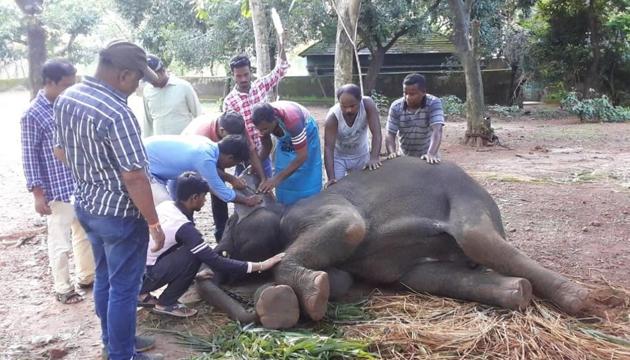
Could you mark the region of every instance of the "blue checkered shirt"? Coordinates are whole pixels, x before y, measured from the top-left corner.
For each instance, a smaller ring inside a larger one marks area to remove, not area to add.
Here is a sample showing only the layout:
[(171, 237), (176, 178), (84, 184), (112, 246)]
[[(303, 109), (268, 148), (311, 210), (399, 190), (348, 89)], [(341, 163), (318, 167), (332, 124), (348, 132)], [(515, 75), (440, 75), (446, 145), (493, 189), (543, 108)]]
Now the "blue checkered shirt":
[(22, 156), (27, 188), (30, 192), (36, 187), (42, 187), (47, 201), (57, 201), (70, 202), (71, 197), (74, 190), (74, 184), (70, 170), (54, 156), (53, 152), (55, 125), (53, 114), (53, 105), (44, 95), (41, 89), (22, 117), (21, 122)]
[(148, 164), (147, 158), (141, 138), (141, 131), (137, 120), (127, 104), (127, 96), (114, 89), (100, 80), (90, 77), (85, 77), (84, 81), (69, 88), (61, 94), (54, 104), (54, 113), (57, 126), (56, 145), (64, 149), (75, 180), (77, 184), (75, 195), (77, 205), (92, 215), (125, 217), (131, 216), (140, 217), (139, 211), (133, 203), (122, 180), (122, 171), (131, 171), (146, 168)]

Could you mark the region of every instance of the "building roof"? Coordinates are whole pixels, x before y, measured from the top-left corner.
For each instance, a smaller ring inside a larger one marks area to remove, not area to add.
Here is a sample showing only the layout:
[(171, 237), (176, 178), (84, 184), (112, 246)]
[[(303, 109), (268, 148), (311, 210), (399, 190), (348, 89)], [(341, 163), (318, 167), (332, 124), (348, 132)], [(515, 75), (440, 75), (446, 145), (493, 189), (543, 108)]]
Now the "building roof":
[[(452, 42), (442, 35), (432, 34), (426, 37), (422, 40), (405, 36), (401, 37), (387, 52), (387, 54), (413, 54), (436, 53), (455, 53), (456, 50)], [(334, 55), (335, 51), (335, 42), (330, 43), (320, 40), (303, 51), (298, 55), (304, 57), (314, 55)], [(366, 46), (359, 49), (359, 55), (369, 55), (369, 51)]]

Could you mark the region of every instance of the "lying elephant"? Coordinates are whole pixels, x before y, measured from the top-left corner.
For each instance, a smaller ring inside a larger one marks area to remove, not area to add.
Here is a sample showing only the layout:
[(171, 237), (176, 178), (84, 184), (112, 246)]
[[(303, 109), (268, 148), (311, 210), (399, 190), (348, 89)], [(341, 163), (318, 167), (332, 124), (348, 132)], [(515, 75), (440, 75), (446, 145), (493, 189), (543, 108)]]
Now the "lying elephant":
[[(352, 277), (376, 284), (402, 284), (415, 291), (480, 302), (512, 309), (523, 309), (530, 303), (532, 292), (554, 303), (568, 314), (580, 314), (588, 304), (588, 290), (537, 263), (506, 242), (499, 209), (489, 194), (474, 180), (455, 164), (445, 162), (439, 165), (429, 165), (417, 158), (403, 157), (386, 161), (380, 170), (355, 172), (316, 196), (301, 201), (289, 208), (260, 208), (239, 219), (238, 208), (216, 250), (237, 259), (254, 261), (264, 259), (285, 248), (286, 256), (273, 272), (275, 284), (262, 287), (255, 296), (257, 316), (264, 326), (278, 328), (294, 326), (301, 310), (313, 320), (321, 320), (325, 314), (330, 295), (347, 289)], [(222, 307), (234, 318), (245, 321), (257, 318), (225, 298)], [(202, 296), (212, 304), (226, 295), (208, 282), (200, 286)]]

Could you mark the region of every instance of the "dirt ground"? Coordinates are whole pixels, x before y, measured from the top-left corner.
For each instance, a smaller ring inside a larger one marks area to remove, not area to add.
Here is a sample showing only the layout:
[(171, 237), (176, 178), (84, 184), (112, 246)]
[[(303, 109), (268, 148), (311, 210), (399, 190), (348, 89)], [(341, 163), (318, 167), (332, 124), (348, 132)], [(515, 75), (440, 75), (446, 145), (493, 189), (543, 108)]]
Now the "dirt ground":
[[(493, 126), (503, 146), (473, 149), (460, 144), (466, 125), (460, 121), (449, 121), (445, 129), (441, 158), (455, 162), (472, 174), (493, 196), (501, 209), (509, 241), (543, 265), (584, 283), (607, 283), (626, 288), (630, 286), (630, 124), (579, 124), (576, 118), (541, 120), (522, 117), (494, 119)], [(61, 305), (53, 299), (45, 246), (45, 221), (34, 212), (31, 195), (26, 191), (21, 166), (19, 131), (19, 116), (28, 103), (28, 95), (25, 91), (0, 93), (0, 105), (3, 120), (0, 124), (0, 165), (4, 170), (0, 175), (0, 181), (5, 189), (0, 198), (5, 205), (0, 208), (0, 323), (0, 359), (25, 359), (50, 358), (51, 354), (65, 355), (64, 359), (97, 359), (100, 353), (99, 327), (91, 298), (77, 305)], [(200, 315), (191, 320), (177, 322), (177, 330), (191, 330), (216, 326), (224, 322), (226, 318), (199, 304)], [(158, 334), (159, 342), (156, 350), (167, 355), (168, 359), (187, 358), (192, 351), (176, 344), (173, 336)], [(163, 319), (155, 315), (139, 312), (139, 332), (158, 325)], [(326, 114), (325, 107), (309, 107), (320, 122)], [(209, 235), (213, 225), (207, 221), (201, 228)], [(200, 218), (212, 221), (205, 211)]]

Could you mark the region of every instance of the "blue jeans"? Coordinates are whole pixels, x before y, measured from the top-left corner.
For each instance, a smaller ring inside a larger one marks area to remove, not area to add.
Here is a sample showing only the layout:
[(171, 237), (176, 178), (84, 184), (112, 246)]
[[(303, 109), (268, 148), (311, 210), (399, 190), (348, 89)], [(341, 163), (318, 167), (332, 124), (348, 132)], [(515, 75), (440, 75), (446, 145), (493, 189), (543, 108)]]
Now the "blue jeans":
[(96, 268), (94, 287), (94, 297), (96, 313), (101, 322), (102, 340), (108, 351), (110, 360), (131, 359), (134, 355), (134, 341), (136, 325), (136, 307), (146, 260), (149, 237), (147, 222), (142, 218), (102, 216), (93, 215), (76, 206), (76, 214), (92, 245)]

